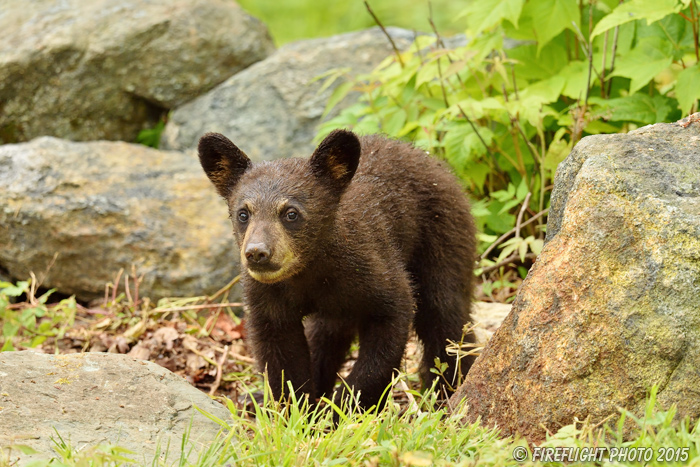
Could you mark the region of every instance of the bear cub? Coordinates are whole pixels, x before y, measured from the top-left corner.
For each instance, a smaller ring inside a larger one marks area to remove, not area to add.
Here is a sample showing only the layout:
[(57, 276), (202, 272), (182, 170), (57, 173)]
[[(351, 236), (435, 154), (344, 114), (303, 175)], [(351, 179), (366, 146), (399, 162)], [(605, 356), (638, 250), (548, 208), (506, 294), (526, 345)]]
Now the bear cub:
[(463, 328), (469, 318), (475, 248), (475, 229), (467, 200), (458, 182), (444, 164), (409, 144), (374, 135), (359, 138), (350, 131), (336, 130), (321, 142), (310, 159), (289, 158), (255, 164), (225, 136), (211, 132), (201, 138), (198, 149), (202, 167), (220, 195), (226, 199), (240, 253), (245, 301), (249, 311), (246, 323), (254, 355), (267, 376), (275, 398), (288, 394), (288, 381), (298, 395), (308, 394), (312, 400), (332, 394), (339, 370), (355, 337), (359, 335), (359, 358), (336, 396), (337, 403), (348, 397), (346, 384), (362, 409), (384, 404), (384, 393), (401, 361), (412, 324), (424, 347), (420, 373), (423, 386), (428, 388), (438, 375), (430, 372), (436, 357), (449, 365), (440, 382), (443, 388), (455, 387), (458, 373), (466, 374), (474, 357), (458, 358), (445, 352), (448, 340), (474, 342), (473, 334), (463, 337)]

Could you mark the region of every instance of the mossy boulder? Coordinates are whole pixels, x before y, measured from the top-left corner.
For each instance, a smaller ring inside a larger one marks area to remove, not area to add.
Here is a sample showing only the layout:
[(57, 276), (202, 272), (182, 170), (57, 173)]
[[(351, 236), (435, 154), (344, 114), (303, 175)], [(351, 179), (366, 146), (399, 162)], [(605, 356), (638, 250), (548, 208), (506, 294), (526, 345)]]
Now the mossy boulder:
[(597, 423), (625, 408), (641, 416), (651, 385), (658, 385), (658, 406), (665, 409), (676, 403), (679, 416), (700, 417), (700, 270), (700, 124), (655, 124), (625, 134), (590, 136), (582, 140), (557, 170), (545, 247), (519, 291), (512, 310), (476, 362), (463, 384), (450, 401), (453, 408), (465, 399), (468, 405), (467, 418), (498, 426), (505, 435), (519, 433), (535, 443), (545, 438), (545, 429), (553, 432), (577, 419)]
[(165, 296), (195, 296), (213, 292), (225, 284), (238, 273), (238, 257), (233, 241), (225, 203), (218, 196), (204, 174), (196, 157), (172, 151), (160, 151), (137, 145), (120, 142), (70, 142), (51, 137), (40, 137), (31, 142), (0, 146), (0, 268), (14, 279), (26, 279), (32, 271), (40, 278), (48, 268), (42, 284), (85, 300), (103, 297), (106, 282), (112, 282), (121, 267), (129, 274), (134, 264), (138, 274), (145, 274), (140, 294), (155, 299)]

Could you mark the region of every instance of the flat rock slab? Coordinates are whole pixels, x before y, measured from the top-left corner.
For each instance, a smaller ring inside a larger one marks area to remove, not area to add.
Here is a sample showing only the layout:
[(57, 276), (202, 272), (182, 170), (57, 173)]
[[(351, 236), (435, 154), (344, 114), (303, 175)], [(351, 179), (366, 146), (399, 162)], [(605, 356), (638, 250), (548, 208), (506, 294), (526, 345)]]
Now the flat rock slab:
[(264, 58), (275, 49), (265, 25), (244, 12), (233, 0), (2, 0), (0, 8), (0, 144), (27, 141), (41, 135), (50, 135), (73, 140), (96, 140), (101, 139), (134, 141), (140, 129), (153, 126), (163, 112), (197, 97), (249, 65)]
[(41, 137), (31, 142), (0, 146), (0, 268), (14, 279), (27, 279), (33, 271), (39, 278), (50, 267), (42, 285), (87, 300), (104, 297), (105, 283), (113, 281), (121, 267), (130, 274), (134, 265), (138, 275), (144, 275), (140, 296), (149, 298), (195, 296), (213, 293), (238, 274), (238, 255), (233, 241), (225, 203), (219, 197), (204, 174), (196, 157), (176, 152), (159, 151), (139, 145), (116, 142), (71, 142), (51, 137)]
[[(393, 52), (389, 42), (378, 27), (366, 30), (324, 38), (300, 41), (285, 45), (266, 59), (235, 75), (206, 94), (176, 109), (171, 115), (162, 137), (161, 148), (192, 151), (196, 148), (200, 137), (208, 132), (218, 132), (227, 136), (254, 161), (271, 160), (283, 157), (309, 157), (316, 146), (312, 143), (328, 99), (334, 88), (343, 80), (338, 80), (329, 88), (320, 92), (324, 81), (315, 79), (329, 70), (345, 68), (353, 74), (369, 71)], [(414, 36), (412, 32), (396, 28), (388, 28), (399, 47), (405, 48), (409, 46)], [(346, 107), (355, 101), (356, 93), (339, 104), (339, 108)]]
[(655, 124), (624, 134), (590, 136), (583, 139), (557, 170), (544, 249), (522, 285), (509, 314), (473, 366), (464, 383), (450, 401), (452, 408), (464, 400), (468, 404), (467, 421), (474, 421), (480, 417), (485, 424), (499, 427), (504, 436), (519, 433), (534, 443), (545, 439), (545, 429), (554, 432), (566, 425), (589, 417), (594, 424), (617, 414), (620, 406), (642, 416), (646, 398), (651, 385), (658, 385), (657, 407), (667, 408), (676, 403), (679, 415), (700, 418), (700, 306), (700, 122), (679, 124)]
[(26, 351), (0, 353), (0, 446), (21, 445), (29, 446), (39, 453), (31, 458), (54, 456), (52, 437), (57, 438), (56, 431), (76, 449), (102, 444), (115, 444), (133, 451), (135, 455), (128, 456), (142, 464), (150, 462), (159, 444), (162, 453), (170, 440), (171, 445), (168, 460), (171, 464), (180, 457), (180, 445), (183, 435), (191, 422), (190, 439), (196, 448), (215, 439), (220, 426), (193, 409), (196, 407), (223, 420), (230, 420), (230, 414), (224, 407), (187, 383), (184, 379), (153, 363), (118, 354), (90, 353), (57, 356)]

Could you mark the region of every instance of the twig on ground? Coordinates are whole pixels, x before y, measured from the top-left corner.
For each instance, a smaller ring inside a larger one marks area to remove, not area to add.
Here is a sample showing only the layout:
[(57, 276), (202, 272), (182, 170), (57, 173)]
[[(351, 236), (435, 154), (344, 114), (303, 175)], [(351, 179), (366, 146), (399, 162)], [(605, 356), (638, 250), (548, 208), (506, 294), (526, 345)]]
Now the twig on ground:
[(125, 274), (125, 293), (129, 304), (132, 304), (133, 302), (130, 292), (129, 285), (129, 275), (127, 274)]
[(239, 276), (234, 277), (229, 283), (219, 290), (213, 295), (209, 297), (207, 297), (206, 302), (208, 303), (212, 302), (228, 291), (236, 284), (240, 281), (241, 277), (241, 275), (237, 275)]
[[(41, 285), (48, 275), (49, 272), (55, 263), (59, 254), (58, 252), (55, 252), (52, 259), (47, 266), (41, 277), (36, 283), (36, 288), (33, 290), (37, 290)], [(32, 281), (32, 285), (33, 283), (34, 285), (35, 281)]]
[[(114, 305), (116, 302), (117, 293), (122, 273), (123, 275), (124, 269), (122, 268), (121, 267), (112, 286), (112, 304)], [(107, 307), (107, 303), (105, 303), (105, 307)]]
[(244, 303), (238, 302), (233, 302), (231, 303), (209, 304), (195, 305), (167, 308), (169, 307), (158, 307), (152, 310), (151, 313), (162, 312), (167, 312), (182, 311), (193, 310), (208, 309), (230, 307), (242, 307)]
[(414, 396), (410, 392), (409, 388), (403, 379), (399, 379), (397, 385), (400, 390), (404, 392), (409, 402), (408, 410), (413, 410), (418, 415), (423, 414), (419, 407), (416, 401)]
[(225, 345), (221, 357), (216, 365), (217, 371), (214, 383), (211, 385), (209, 393), (210, 396), (213, 396), (218, 389), (221, 382), (223, 371), (223, 366), (226, 360), (228, 353), (228, 345)]
[(196, 343), (192, 344), (185, 339), (182, 344), (185, 349), (190, 351), (196, 355), (197, 355), (206, 361), (206, 362), (215, 367), (219, 364), (209, 357), (205, 355), (196, 348)]
[(252, 358), (238, 353), (232, 350), (229, 350), (229, 355), (233, 358), (237, 360), (239, 360), (246, 363), (253, 364), (255, 363), (255, 359)]
[[(241, 361), (247, 363), (251, 363), (249, 364), (255, 363), (255, 360), (251, 357), (240, 354), (236, 352), (232, 349), (231, 348), (228, 352), (229, 355), (232, 359)], [(222, 351), (222, 347), (219, 346), (214, 344), (211, 347), (220, 352)]]
[(140, 277), (137, 275), (136, 266), (132, 263), (132, 275), (134, 282), (134, 307), (138, 306), (140, 300), (139, 293), (139, 287), (141, 282), (142, 282), (145, 275), (143, 272)]

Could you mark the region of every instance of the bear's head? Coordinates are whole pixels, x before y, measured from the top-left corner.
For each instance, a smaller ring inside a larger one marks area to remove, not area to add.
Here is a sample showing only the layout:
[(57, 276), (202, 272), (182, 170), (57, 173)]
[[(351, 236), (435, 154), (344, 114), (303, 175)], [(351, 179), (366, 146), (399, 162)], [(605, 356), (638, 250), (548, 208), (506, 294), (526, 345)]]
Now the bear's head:
[(361, 150), (360, 142), (353, 132), (337, 129), (323, 140), (309, 159), (280, 159), (270, 162), (252, 163), (248, 157), (225, 136), (215, 133), (208, 133), (201, 138), (198, 148), (201, 165), (221, 196), (227, 201), (236, 239), (239, 247), (242, 266), (254, 280), (264, 283), (274, 283), (286, 280), (312, 264), (322, 250), (324, 242), (331, 237), (336, 212), (341, 196), (349, 184), (358, 166)]

